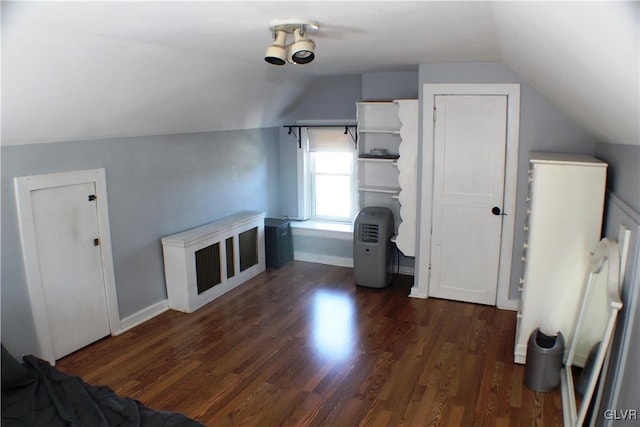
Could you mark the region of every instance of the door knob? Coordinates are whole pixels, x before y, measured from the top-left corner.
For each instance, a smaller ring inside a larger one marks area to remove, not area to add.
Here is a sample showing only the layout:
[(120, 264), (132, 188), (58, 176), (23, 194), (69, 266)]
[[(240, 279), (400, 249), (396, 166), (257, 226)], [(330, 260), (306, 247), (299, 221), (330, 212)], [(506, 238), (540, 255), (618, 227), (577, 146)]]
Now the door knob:
[(499, 207), (495, 206), (496, 207), (493, 207), (491, 211), (493, 215), (497, 215), (496, 216), (500, 215), (504, 216), (507, 214), (501, 213), (501, 209)]

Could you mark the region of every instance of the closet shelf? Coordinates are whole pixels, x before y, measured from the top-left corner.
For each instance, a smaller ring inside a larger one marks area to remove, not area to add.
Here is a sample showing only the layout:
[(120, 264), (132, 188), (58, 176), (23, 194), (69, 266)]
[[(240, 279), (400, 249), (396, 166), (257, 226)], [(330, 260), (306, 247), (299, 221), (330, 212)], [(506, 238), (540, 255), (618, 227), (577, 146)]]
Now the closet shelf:
[(372, 133), (383, 134), (400, 135), (400, 130), (398, 129), (358, 129), (359, 134), (360, 133)]
[(396, 187), (371, 186), (360, 186), (358, 189), (359, 191), (368, 192), (382, 193), (396, 195), (400, 192), (400, 188)]
[(394, 164), (397, 163), (398, 157), (358, 157), (358, 161), (363, 162), (369, 162), (390, 163)]

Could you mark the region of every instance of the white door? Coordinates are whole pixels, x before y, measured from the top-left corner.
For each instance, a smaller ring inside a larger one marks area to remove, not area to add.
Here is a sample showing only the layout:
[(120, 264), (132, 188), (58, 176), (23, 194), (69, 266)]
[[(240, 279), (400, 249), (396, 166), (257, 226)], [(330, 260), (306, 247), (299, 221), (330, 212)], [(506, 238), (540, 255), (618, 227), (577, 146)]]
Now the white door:
[(46, 312), (55, 358), (60, 358), (105, 336), (110, 334), (110, 328), (99, 237), (97, 204), (95, 183), (83, 183), (47, 188), (32, 191), (31, 198), (37, 254), (40, 264), (40, 271)]
[(486, 304), (495, 305), (499, 270), (503, 206), (507, 113), (507, 97), (502, 95), (437, 96), (435, 101), (433, 217), (432, 222), (430, 296)]

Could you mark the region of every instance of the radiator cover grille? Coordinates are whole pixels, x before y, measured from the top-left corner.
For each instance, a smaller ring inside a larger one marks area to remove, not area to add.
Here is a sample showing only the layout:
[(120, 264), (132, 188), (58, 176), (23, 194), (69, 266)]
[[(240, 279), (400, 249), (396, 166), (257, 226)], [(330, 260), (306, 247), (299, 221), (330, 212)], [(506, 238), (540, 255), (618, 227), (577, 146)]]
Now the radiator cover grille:
[(235, 238), (231, 237), (226, 239), (225, 243), (226, 251), (226, 256), (227, 278), (229, 279), (235, 275), (235, 269), (234, 264), (235, 266), (234, 247), (234, 239)]
[(244, 232), (243, 232), (238, 235), (239, 250), (240, 272), (246, 270), (254, 265), (258, 264), (258, 228), (253, 228)]
[(214, 244), (199, 250), (195, 252), (197, 293), (202, 293), (216, 285), (221, 283), (220, 256), (220, 246), (218, 242)]

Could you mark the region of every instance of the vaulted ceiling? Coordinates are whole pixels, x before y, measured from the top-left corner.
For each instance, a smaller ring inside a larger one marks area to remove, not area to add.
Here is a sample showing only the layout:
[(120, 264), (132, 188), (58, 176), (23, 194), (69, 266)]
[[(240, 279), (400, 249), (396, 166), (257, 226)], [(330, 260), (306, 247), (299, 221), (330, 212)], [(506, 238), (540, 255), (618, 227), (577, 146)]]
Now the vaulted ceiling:
[[(45, 142), (281, 126), (282, 114), (316, 77), (358, 74), (370, 72), (415, 69), (416, 64), (451, 62), (503, 62), (600, 141), (619, 144), (640, 144), (639, 2), (415, 2), (237, 1), (163, 2), (2, 2), (2, 143), (6, 145)], [(264, 51), (271, 42), (268, 21), (288, 17), (302, 17), (319, 21), (320, 29), (312, 38), (317, 42), (316, 61), (307, 65), (276, 67), (264, 62)]]

